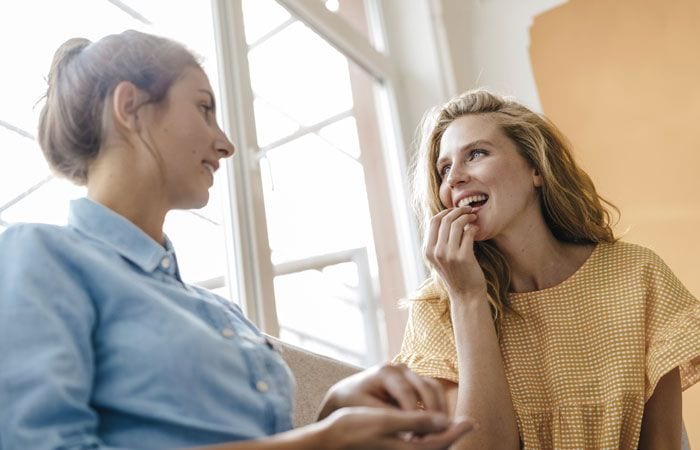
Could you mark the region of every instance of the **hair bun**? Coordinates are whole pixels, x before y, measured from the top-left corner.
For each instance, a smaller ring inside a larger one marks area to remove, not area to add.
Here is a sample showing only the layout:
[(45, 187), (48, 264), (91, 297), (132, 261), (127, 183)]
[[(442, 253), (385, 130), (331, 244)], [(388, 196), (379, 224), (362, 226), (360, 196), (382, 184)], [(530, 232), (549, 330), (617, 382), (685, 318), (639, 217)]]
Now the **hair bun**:
[(88, 46), (92, 43), (90, 40), (83, 38), (71, 38), (62, 44), (56, 51), (53, 58), (48, 78), (49, 87), (55, 85), (56, 78), (61, 72), (63, 68), (67, 65)]

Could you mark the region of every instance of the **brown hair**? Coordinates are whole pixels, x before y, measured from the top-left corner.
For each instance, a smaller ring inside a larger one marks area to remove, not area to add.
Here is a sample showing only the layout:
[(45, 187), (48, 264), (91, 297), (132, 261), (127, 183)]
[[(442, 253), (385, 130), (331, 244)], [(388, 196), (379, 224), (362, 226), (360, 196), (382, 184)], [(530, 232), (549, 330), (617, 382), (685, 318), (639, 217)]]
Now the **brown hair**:
[(187, 66), (200, 67), (197, 58), (182, 45), (168, 39), (135, 31), (129, 30), (122, 33), (107, 36), (94, 43), (82, 38), (74, 38), (67, 41), (58, 48), (54, 55), (48, 78), (48, 87), (39, 121), (38, 140), (46, 158), (53, 170), (79, 184), (86, 184), (89, 165), (97, 156), (105, 138), (105, 104), (119, 82), (129, 81), (149, 95), (149, 102), (156, 103), (164, 99), (170, 87)]
[[(445, 209), (439, 198), (440, 177), (436, 165), (443, 133), (454, 120), (462, 116), (474, 114), (487, 114), (495, 120), (506, 136), (514, 142), (519, 153), (542, 177), (542, 187), (538, 188), (541, 209), (547, 224), (555, 237), (561, 241), (579, 244), (588, 244), (616, 241), (611, 226), (611, 216), (604, 204), (619, 213), (616, 207), (598, 195), (591, 179), (575, 162), (569, 144), (563, 135), (551, 121), (509, 98), (499, 96), (482, 89), (465, 92), (429, 112), (423, 120), (419, 154), (414, 167), (414, 200), (423, 231), (427, 232), (429, 220), (441, 210)], [(508, 306), (508, 295), (510, 288), (510, 272), (507, 260), (490, 241), (475, 242), (475, 255), (485, 275), (493, 316), (497, 324)], [(442, 282), (433, 271), (433, 279), (443, 288)]]

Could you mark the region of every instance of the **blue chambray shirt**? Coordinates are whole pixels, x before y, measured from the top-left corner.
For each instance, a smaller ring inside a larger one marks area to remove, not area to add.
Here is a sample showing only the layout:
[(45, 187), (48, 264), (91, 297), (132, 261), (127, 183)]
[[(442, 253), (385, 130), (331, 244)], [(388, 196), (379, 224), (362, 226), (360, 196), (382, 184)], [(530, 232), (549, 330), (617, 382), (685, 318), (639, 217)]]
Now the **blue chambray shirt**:
[(164, 248), (129, 221), (105, 207), (86, 198), (72, 201), (67, 227), (35, 224), (14, 225), (0, 235), (0, 450), (85, 449), (162, 449), (258, 438), (292, 428), (292, 379), (288, 368), (255, 327), (243, 315), (239, 308), (203, 289), (185, 285), (180, 278), (172, 245), (167, 241)]

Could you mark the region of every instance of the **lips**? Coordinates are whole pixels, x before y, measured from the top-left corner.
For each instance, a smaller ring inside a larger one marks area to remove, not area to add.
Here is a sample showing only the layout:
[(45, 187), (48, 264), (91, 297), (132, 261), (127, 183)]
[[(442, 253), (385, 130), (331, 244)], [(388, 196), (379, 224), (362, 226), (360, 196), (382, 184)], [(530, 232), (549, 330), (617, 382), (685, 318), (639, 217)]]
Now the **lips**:
[(218, 168), (218, 163), (216, 162), (203, 161), (202, 164), (210, 173), (213, 177), (215, 172)]
[(488, 195), (484, 194), (472, 194), (464, 197), (457, 201), (456, 203), (458, 207), (470, 206), (472, 208), (472, 212), (478, 211), (489, 199)]
[(208, 163), (204, 162), (206, 163), (201, 164), (207, 169), (208, 169), (212, 176), (213, 176), (215, 171), (213, 167)]

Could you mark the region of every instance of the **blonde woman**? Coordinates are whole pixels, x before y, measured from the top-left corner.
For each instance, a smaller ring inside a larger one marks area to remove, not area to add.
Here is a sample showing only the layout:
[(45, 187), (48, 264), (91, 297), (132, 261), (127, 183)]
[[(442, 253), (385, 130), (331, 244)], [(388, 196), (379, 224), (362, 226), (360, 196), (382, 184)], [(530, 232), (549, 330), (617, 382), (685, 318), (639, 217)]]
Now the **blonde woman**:
[(681, 448), (681, 392), (700, 379), (700, 303), (686, 290), (660, 258), (649, 249), (616, 240), (610, 225), (609, 204), (600, 197), (587, 174), (577, 166), (565, 138), (550, 121), (512, 100), (480, 89), (462, 94), (426, 116), (416, 174), (416, 193), (425, 233), (424, 254), (432, 269), (432, 276), (410, 299), (410, 316), (398, 362), (404, 362), (417, 373), (438, 379), (446, 389), (449, 407), (457, 416), (471, 410), (480, 427), (453, 446), (457, 449), (486, 448)]
[(164, 216), (172, 209), (200, 208), (207, 203), (214, 173), (236, 150), (216, 122), (214, 92), (196, 58), (182, 45), (157, 36), (129, 31), (93, 42), (71, 38), (57, 50), (48, 79), (49, 87), (39, 126), (39, 142), (50, 165), (58, 173), (87, 187), (87, 197), (71, 202), (68, 225), (18, 224), (0, 234), (0, 447), (4, 450), (164, 449), (192, 447), (238, 450), (394, 449), (417, 450), (442, 450), (472, 427), (468, 420), (451, 421), (447, 419), (444, 397), (438, 385), (399, 366), (373, 368), (340, 382), (327, 394), (318, 423), (292, 430), (292, 380), (288, 368), (260, 331), (247, 320), (237, 306), (201, 288), (185, 284), (180, 276), (174, 247), (163, 231)]

